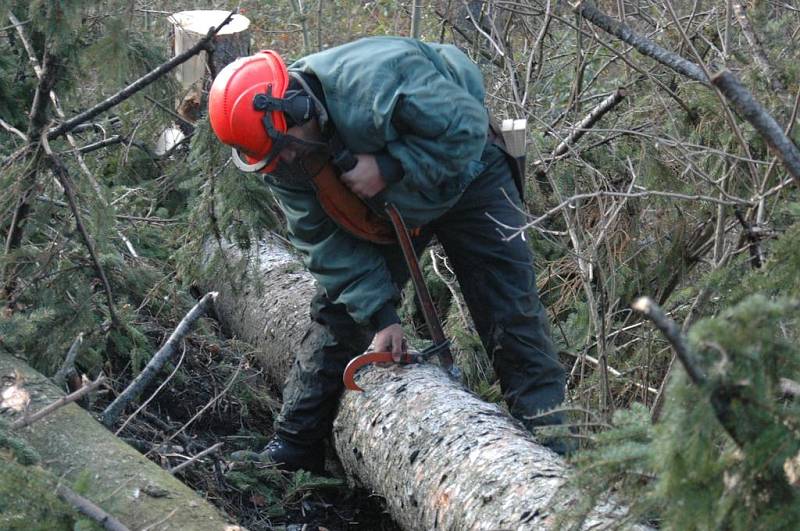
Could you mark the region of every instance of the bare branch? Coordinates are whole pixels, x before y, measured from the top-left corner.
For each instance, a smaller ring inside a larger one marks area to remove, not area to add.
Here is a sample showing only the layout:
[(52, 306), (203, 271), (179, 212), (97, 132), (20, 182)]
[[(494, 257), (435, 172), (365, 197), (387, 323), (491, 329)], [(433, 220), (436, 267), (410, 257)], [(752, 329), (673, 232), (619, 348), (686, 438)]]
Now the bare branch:
[(648, 39), (637, 34), (626, 25), (604, 14), (588, 1), (579, 0), (573, 7), (584, 18), (596, 26), (632, 46), (639, 52), (680, 73), (705, 85), (709, 85), (708, 79), (700, 66), (676, 54), (665, 49)]
[(725, 70), (712, 77), (712, 82), (726, 98), (735, 110), (749, 122), (763, 137), (798, 184), (800, 184), (800, 151), (788, 137), (774, 119), (766, 110), (729, 71)]
[[(569, 149), (574, 144), (591, 129), (593, 125), (625, 98), (626, 94), (625, 89), (619, 88), (610, 95), (594, 108), (573, 128), (566, 138), (563, 139), (551, 154), (550, 159), (554, 159), (566, 153)], [(536, 160), (533, 164), (538, 166), (543, 164), (543, 160)]]
[(28, 143), (28, 137), (22, 132), (1, 119), (0, 120), (0, 127), (3, 127), (7, 131), (16, 135), (21, 138), (24, 142)]
[(129, 528), (124, 525), (118, 519), (111, 515), (89, 500), (79, 495), (64, 485), (58, 485), (56, 489), (57, 495), (76, 509), (83, 514), (101, 525), (108, 531), (129, 531)]
[(223, 446), (225, 442), (219, 442), (192, 457), (186, 461), (174, 467), (169, 470), (170, 474), (176, 474), (177, 472), (195, 462), (201, 458), (209, 454), (214, 452)]
[(22, 417), (11, 424), (10, 429), (19, 429), (30, 425), (60, 408), (79, 399), (95, 390), (107, 380), (101, 374), (96, 380), (76, 391), (59, 399), (31, 415)]
[(656, 326), (664, 335), (673, 348), (678, 358), (684, 366), (692, 382), (698, 385), (702, 385), (706, 382), (706, 377), (702, 372), (697, 361), (694, 358), (686, 344), (685, 338), (681, 332), (680, 328), (672, 319), (665, 315), (662, 309), (653, 300), (648, 297), (641, 297), (632, 303), (632, 308), (652, 321)]
[(48, 132), (48, 138), (52, 139), (70, 131), (80, 124), (92, 119), (101, 113), (117, 105), (152, 83), (179, 65), (185, 62), (202, 51), (211, 49), (213, 37), (234, 18), (235, 11), (231, 11), (224, 21), (214, 28), (210, 29), (206, 36), (186, 51), (161, 65), (97, 105), (64, 122), (59, 126)]
[(102, 413), (101, 422), (107, 427), (112, 426), (123, 410), (131, 401), (136, 399), (157, 374), (174, 353), (177, 346), (189, 332), (195, 321), (206, 312), (211, 304), (213, 304), (218, 294), (217, 292), (210, 292), (203, 297), (187, 314), (181, 321), (165, 343), (136, 378), (130, 384)]

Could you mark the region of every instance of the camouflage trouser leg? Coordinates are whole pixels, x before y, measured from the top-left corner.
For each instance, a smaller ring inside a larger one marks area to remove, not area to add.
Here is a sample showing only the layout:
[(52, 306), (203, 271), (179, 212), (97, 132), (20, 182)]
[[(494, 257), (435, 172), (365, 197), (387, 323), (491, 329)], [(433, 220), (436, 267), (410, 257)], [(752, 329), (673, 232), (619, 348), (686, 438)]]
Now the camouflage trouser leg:
[[(312, 326), (302, 343), (283, 390), (283, 406), (275, 422), (275, 432), (284, 438), (299, 444), (309, 444), (324, 438), (330, 433), (339, 397), (343, 389), (342, 375), (347, 364), (353, 357), (365, 351), (375, 333), (371, 328), (359, 325), (351, 318), (343, 304), (333, 303), (319, 287), (311, 303)], [(402, 287), (409, 277), (399, 246), (386, 246), (381, 248), (395, 286)], [(419, 250), (423, 249), (431, 237), (427, 234), (414, 239), (414, 246)]]
[(364, 351), (372, 338), (372, 331), (358, 325), (347, 313), (341, 305), (333, 304), (319, 287), (311, 303), (312, 325), (294, 362), (283, 391), (283, 407), (275, 422), (275, 431), (282, 437), (298, 444), (308, 444), (322, 439), (328, 435), (340, 394), (343, 388), (342, 374), (346, 365), (353, 356)]

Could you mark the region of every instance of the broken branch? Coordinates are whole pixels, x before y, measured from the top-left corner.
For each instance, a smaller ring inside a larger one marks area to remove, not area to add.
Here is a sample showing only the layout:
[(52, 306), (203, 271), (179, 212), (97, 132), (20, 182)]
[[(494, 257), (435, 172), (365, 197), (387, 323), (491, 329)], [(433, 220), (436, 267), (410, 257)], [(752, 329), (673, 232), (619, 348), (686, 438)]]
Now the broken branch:
[(140, 395), (144, 388), (149, 384), (175, 352), (178, 345), (190, 331), (195, 321), (207, 311), (209, 307), (216, 299), (218, 292), (210, 292), (203, 297), (187, 314), (181, 321), (166, 342), (129, 386), (102, 412), (101, 421), (106, 427), (112, 426), (126, 406)]
[(725, 70), (712, 77), (711, 81), (716, 86), (729, 102), (733, 108), (759, 132), (774, 151), (795, 181), (800, 185), (800, 151), (788, 137), (772, 116), (767, 111), (737, 79), (731, 72)]
[(22, 417), (11, 424), (10, 429), (19, 429), (30, 425), (60, 408), (68, 404), (78, 400), (84, 396), (92, 392), (105, 382), (105, 377), (101, 374), (96, 380), (76, 391), (59, 399), (38, 411), (32, 415)]
[(111, 515), (89, 500), (79, 495), (64, 485), (59, 485), (56, 489), (57, 495), (76, 509), (83, 514), (103, 526), (103, 528), (109, 531), (129, 531), (129, 528), (123, 524), (118, 519)]

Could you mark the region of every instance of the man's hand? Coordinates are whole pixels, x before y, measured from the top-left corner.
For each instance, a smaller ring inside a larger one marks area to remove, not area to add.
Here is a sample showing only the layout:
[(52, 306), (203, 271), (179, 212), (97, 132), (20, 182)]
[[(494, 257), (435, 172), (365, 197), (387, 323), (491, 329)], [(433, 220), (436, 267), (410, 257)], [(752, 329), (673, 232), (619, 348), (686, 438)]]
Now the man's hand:
[(362, 199), (367, 199), (374, 196), (386, 187), (386, 183), (381, 174), (374, 156), (369, 154), (357, 154), (356, 157), (358, 161), (357, 165), (349, 171), (342, 174), (341, 179), (347, 187)]
[(399, 362), (402, 354), (406, 352), (407, 348), (406, 341), (404, 337), (404, 333), (401, 325), (396, 323), (388, 326), (376, 333), (372, 341), (371, 347), (373, 351), (380, 352), (391, 351), (394, 362)]

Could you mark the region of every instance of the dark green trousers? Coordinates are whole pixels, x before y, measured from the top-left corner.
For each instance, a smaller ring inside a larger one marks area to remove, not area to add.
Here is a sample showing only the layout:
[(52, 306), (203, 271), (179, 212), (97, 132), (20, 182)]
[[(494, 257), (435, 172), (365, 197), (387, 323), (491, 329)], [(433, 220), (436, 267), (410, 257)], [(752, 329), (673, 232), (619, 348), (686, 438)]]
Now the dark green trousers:
[[(413, 243), (419, 252), (436, 236), (444, 248), (458, 278), (465, 300), (483, 344), (499, 378), (504, 398), (512, 414), (530, 428), (540, 425), (562, 423), (562, 416), (556, 413), (534, 419), (527, 418), (559, 405), (564, 399), (565, 374), (552, 344), (545, 310), (538, 297), (532, 255), (527, 243), (518, 237), (510, 241), (504, 241), (504, 232), (489, 216), (509, 226), (520, 226), (525, 222), (523, 214), (508, 201), (510, 197), (519, 207), (520, 199), (504, 154), (493, 145), (484, 151), (483, 159), (488, 167), (467, 188), (457, 204), (445, 214), (427, 226)], [(349, 360), (367, 348), (375, 331), (357, 324), (346, 311), (344, 305), (332, 303), (321, 289), (310, 303), (315, 336), (322, 338), (298, 354), (285, 386), (283, 407), (275, 423), (276, 434), (297, 443), (313, 443), (327, 436), (330, 431), (339, 396), (343, 389), (342, 373)], [(399, 246), (384, 246), (383, 250), (395, 284), (401, 288), (409, 277)]]

